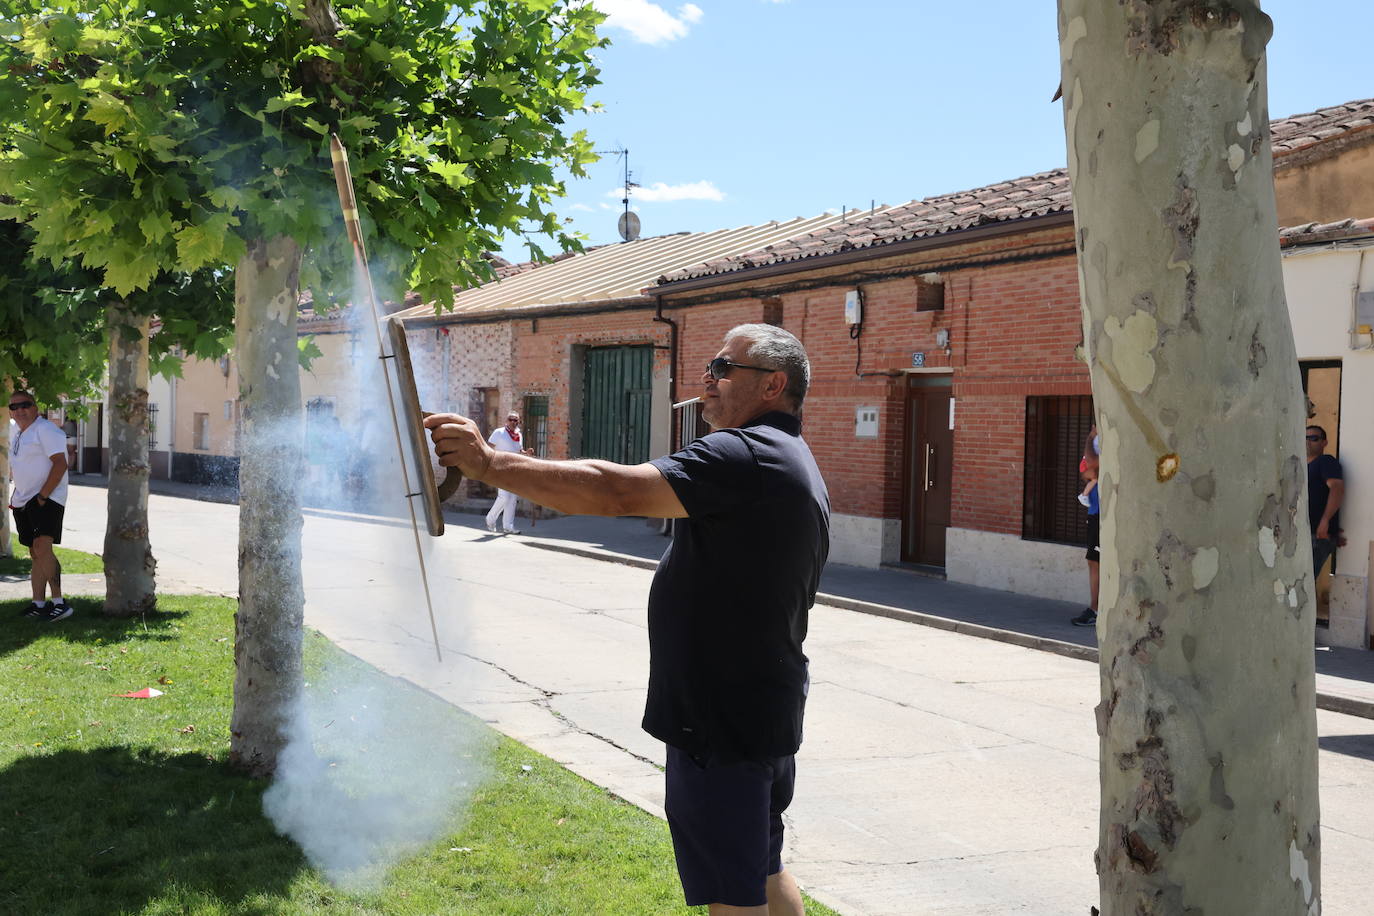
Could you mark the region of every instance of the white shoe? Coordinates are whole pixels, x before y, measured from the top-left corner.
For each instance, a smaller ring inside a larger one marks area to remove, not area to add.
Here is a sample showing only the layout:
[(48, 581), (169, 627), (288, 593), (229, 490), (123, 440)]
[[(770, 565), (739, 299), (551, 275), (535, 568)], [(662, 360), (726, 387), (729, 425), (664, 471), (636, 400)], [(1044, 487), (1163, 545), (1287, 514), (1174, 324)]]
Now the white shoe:
[(507, 534), (521, 534), (523, 530), (516, 528), (505, 528), (502, 533)]
[(486, 527), (488, 531), (493, 533), (497, 533), (498, 529), (495, 523), (489, 520), (486, 523)]

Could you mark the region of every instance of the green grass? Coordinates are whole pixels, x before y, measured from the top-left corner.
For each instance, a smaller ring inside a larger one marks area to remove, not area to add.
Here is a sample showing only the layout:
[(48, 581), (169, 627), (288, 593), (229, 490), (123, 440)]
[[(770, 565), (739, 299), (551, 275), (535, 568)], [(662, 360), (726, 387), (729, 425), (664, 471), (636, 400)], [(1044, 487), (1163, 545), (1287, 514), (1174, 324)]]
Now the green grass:
[[(97, 555), (64, 548), (59, 545), (53, 548), (64, 573), (79, 574), (98, 574), (104, 571), (102, 558)], [(27, 577), (31, 569), (31, 561), (28, 549), (19, 543), (17, 537), (12, 537), (13, 556), (0, 558), (0, 575), (21, 576)]]
[[(217, 597), (159, 597), (159, 610), (143, 618), (113, 619), (99, 614), (99, 599), (72, 598), (77, 615), (56, 625), (17, 616), (23, 601), (0, 602), (0, 850), (0, 912), (46, 914), (240, 914), (254, 916), (285, 914), (560, 914), (642, 914), (690, 912), (682, 903), (666, 825), (403, 681), (393, 679), (340, 652), (316, 633), (306, 636), (307, 669), (314, 678), (324, 664), (347, 667), (377, 701), (447, 717), (485, 751), (485, 773), (466, 811), (438, 841), (396, 866), (377, 890), (347, 891), (333, 887), (308, 864), (294, 842), (277, 835), (260, 806), (265, 783), (248, 779), (227, 766), (233, 663), (233, 601)], [(112, 695), (154, 685), (166, 694), (150, 700), (120, 699)], [(833, 912), (808, 900), (813, 915)]]

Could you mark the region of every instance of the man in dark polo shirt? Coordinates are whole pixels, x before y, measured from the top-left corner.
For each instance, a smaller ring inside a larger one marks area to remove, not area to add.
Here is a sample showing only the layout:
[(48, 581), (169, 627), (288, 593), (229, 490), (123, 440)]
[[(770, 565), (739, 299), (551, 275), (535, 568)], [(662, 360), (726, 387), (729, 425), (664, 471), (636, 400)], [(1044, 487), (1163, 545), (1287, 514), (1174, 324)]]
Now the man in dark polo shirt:
[(687, 904), (708, 905), (713, 913), (801, 914), (801, 894), (781, 864), (782, 814), (791, 800), (808, 679), (802, 644), (828, 546), (829, 497), (809, 449), (800, 436), (800, 409), (809, 384), (809, 363), (799, 340), (771, 324), (734, 327), (703, 375), (702, 415), (714, 431), (673, 455), (632, 467), (599, 460), (551, 461), (490, 449), (473, 421), (450, 414), (427, 418), (441, 464), (561, 512), (610, 516), (631, 515), (678, 519), (672, 543), (659, 564), (649, 596), (650, 678), (643, 727), (667, 745), (666, 809)]

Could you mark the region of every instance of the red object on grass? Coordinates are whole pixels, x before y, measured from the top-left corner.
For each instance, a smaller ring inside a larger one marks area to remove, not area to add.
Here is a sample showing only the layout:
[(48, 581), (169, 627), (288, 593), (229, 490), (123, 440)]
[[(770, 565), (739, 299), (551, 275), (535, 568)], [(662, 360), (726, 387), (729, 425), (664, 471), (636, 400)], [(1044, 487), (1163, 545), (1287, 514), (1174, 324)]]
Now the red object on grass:
[(163, 692), (154, 688), (144, 688), (137, 691), (119, 694), (114, 695), (120, 698), (152, 698), (163, 695)]

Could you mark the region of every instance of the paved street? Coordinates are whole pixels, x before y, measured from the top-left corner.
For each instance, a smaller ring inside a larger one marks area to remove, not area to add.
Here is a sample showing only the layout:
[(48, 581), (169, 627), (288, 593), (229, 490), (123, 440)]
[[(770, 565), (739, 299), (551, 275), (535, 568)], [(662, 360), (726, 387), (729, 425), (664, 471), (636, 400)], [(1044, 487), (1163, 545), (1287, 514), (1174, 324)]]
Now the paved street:
[[(1097, 744), (1092, 715), (1098, 689), (1095, 663), (837, 608), (817, 606), (807, 647), (814, 677), (786, 861), (808, 892), (848, 914), (1085, 914), (1097, 898), (1092, 859), (1097, 829)], [(305, 530), (307, 622), (356, 655), (432, 690), (579, 773), (655, 813), (660, 813), (662, 748), (638, 728), (647, 669), (644, 602), (651, 574), (645, 569), (533, 548), (521, 537), (497, 538), (463, 523), (427, 548), (445, 659), (435, 663), (409, 529), (311, 512)], [(1374, 721), (1320, 711), (1325, 913), (1366, 913), (1369, 864), (1374, 852)], [(162, 590), (236, 591), (237, 507), (153, 494), (149, 513)], [(104, 533), (104, 490), (73, 486), (64, 545), (99, 553)]]

